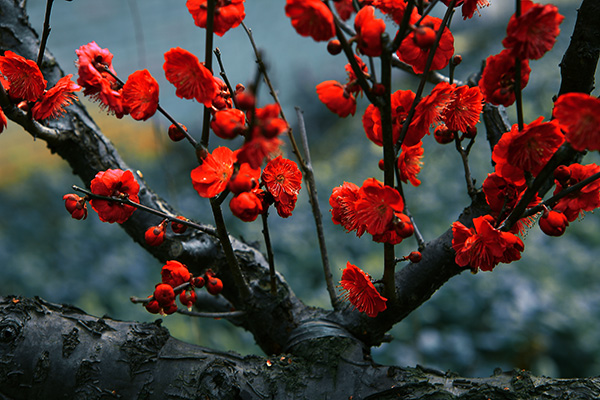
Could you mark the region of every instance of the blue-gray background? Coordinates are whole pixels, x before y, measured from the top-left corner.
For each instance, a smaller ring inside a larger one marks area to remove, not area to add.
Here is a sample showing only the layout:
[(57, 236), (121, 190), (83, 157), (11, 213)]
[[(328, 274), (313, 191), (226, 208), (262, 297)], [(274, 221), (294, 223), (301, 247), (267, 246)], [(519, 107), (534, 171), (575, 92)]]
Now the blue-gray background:
[[(463, 274), (449, 282), (425, 305), (391, 331), (396, 340), (373, 350), (375, 361), (413, 366), (417, 364), (452, 370), (467, 375), (490, 375), (495, 367), (532, 369), (535, 373), (556, 376), (598, 375), (600, 368), (600, 344), (597, 339), (600, 317), (599, 220), (592, 214), (572, 224), (565, 238), (544, 237), (535, 226), (524, 238), (526, 249), (522, 262), (498, 266), (493, 273)], [(2, 135), (0, 199), (0, 293), (42, 297), (50, 301), (72, 303), (93, 314), (148, 321), (156, 318), (127, 300), (132, 295), (147, 296), (159, 278), (160, 264), (136, 246), (117, 226), (100, 223), (92, 211), (86, 221), (73, 221), (65, 210), (61, 197), (79, 182), (65, 163), (50, 157), (40, 141), (35, 142), (14, 125)], [(338, 119), (318, 101), (313, 87), (327, 79), (345, 80), (342, 56), (329, 56), (323, 44), (297, 35), (285, 15), (283, 1), (255, 0), (248, 3), (246, 21), (264, 55), (289, 121), (296, 127), (295, 105), (304, 109), (336, 281), (347, 260), (379, 277), (382, 246), (346, 233), (329, 221), (328, 198), (332, 188), (345, 180), (361, 184), (364, 179), (381, 174), (376, 165), (382, 150), (366, 142), (359, 119), (367, 100), (360, 99), (356, 118)], [(137, 69), (147, 68), (161, 85), (161, 104), (180, 121), (198, 133), (202, 112), (197, 103), (176, 98), (162, 71), (163, 53), (179, 45), (203, 58), (205, 33), (194, 25), (183, 1), (139, 0), (55, 1), (49, 47), (66, 73), (76, 73), (74, 49), (93, 40), (116, 55), (113, 62), (118, 74), (124, 78)], [(151, 186), (176, 205), (186, 216), (211, 222), (206, 201), (198, 197), (189, 183), (189, 171), (195, 166), (192, 152), (182, 143), (174, 144), (165, 139), (166, 120), (158, 115), (146, 123), (115, 119), (89, 106), (103, 130), (123, 151), (124, 158), (133, 168), (140, 169)], [(439, 146), (429, 137), (425, 139), (425, 166), (420, 176), (423, 183), (418, 189), (406, 188), (408, 204), (427, 240), (447, 230), (468, 201), (459, 157), (452, 147)], [(277, 265), (300, 297), (309, 304), (327, 307), (312, 219), (304, 193), (293, 216), (286, 220), (271, 218)], [(465, 60), (456, 72), (459, 80), (477, 71), (486, 55), (499, 53), (512, 3), (496, 1), (479, 16), (464, 22), (458, 13), (453, 23), (456, 50)], [(541, 60), (532, 62), (532, 78), (524, 92), (526, 121), (551, 113), (552, 97), (559, 89), (559, 64), (575, 21), (577, 1), (555, 1), (565, 18), (557, 46)], [(260, 354), (250, 335), (229, 326), (225, 321), (197, 320), (173, 314), (164, 320), (174, 335), (188, 341), (220, 349)], [(234, 83), (249, 83), (255, 75), (254, 57), (244, 30), (239, 27), (214, 42), (221, 49), (228, 77)], [(479, 184), (491, 170), (489, 149), (482, 134), (472, 152), (473, 173)], [(261, 241), (259, 223), (243, 224), (231, 219), (230, 232), (251, 241)], [(29, 0), (30, 23), (36, 28), (42, 25), (45, 0)], [(400, 71), (395, 73), (395, 89), (416, 89), (417, 82)], [(408, 254), (416, 245), (409, 239), (398, 247), (397, 254)], [(261, 104), (272, 102), (265, 91), (259, 97)]]

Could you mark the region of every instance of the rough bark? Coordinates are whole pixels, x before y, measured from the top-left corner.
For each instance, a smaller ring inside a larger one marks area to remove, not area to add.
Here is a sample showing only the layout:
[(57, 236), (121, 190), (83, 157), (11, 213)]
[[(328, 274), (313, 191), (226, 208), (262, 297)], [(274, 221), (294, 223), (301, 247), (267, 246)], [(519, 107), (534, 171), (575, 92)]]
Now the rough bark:
[[(0, 396), (7, 399), (36, 398), (220, 398), (399, 398), (482, 398), (509, 399), (538, 397), (552, 399), (571, 393), (567, 398), (597, 398), (600, 394), (598, 379), (561, 380), (533, 377), (524, 372), (499, 373), (490, 378), (467, 379), (421, 368), (407, 369), (374, 365), (368, 357), (369, 348), (382, 342), (390, 328), (417, 308), (450, 278), (462, 272), (454, 263), (450, 231), (426, 244), (421, 262), (417, 265), (409, 264), (396, 273), (397, 302), (376, 318), (370, 318), (347, 307), (336, 311), (307, 307), (293, 293), (282, 277), (278, 276), (276, 296), (270, 293), (268, 266), (261, 252), (232, 237), (233, 246), (251, 290), (251, 301), (242, 301), (230, 275), (218, 240), (212, 235), (198, 231), (167, 238), (166, 243), (158, 247), (148, 247), (142, 237), (146, 228), (157, 223), (157, 217), (137, 211), (122, 227), (139, 244), (161, 261), (175, 259), (187, 264), (193, 273), (198, 274), (210, 267), (217, 271), (225, 284), (224, 296), (232, 307), (246, 313), (231, 322), (252, 332), (258, 345), (268, 354), (278, 354), (270, 358), (241, 357), (232, 353), (221, 353), (176, 341), (159, 324), (142, 324), (92, 317), (73, 307), (54, 305), (39, 299), (2, 298), (0, 308)], [(32, 135), (46, 141), (50, 150), (66, 160), (87, 186), (98, 171), (110, 168), (129, 169), (109, 140), (105, 138), (80, 104), (72, 105), (64, 118), (42, 124), (32, 120), (0, 94), (0, 104), (8, 117)], [(34, 60), (37, 55), (38, 37), (29, 24), (21, 3), (16, 0), (0, 0), (0, 51), (10, 50)], [(179, 213), (162, 199), (138, 176), (141, 203), (174, 215)], [(50, 53), (46, 51), (42, 71), (51, 85), (64, 75)], [(458, 219), (467, 224), (476, 216), (488, 213), (481, 193)], [(489, 123), (488, 129), (504, 129), (506, 123)], [(569, 92), (575, 90), (573, 84), (566, 84)], [(491, 134), (496, 139), (504, 131)], [(588, 79), (579, 71), (579, 79)], [(570, 68), (563, 60), (563, 70)]]
[(491, 377), (467, 379), (452, 374), (420, 367), (406, 368), (378, 365), (363, 357), (361, 344), (352, 339), (332, 336), (310, 343), (300, 356), (290, 353), (269, 357), (248, 356), (219, 352), (185, 343), (171, 337), (161, 323), (136, 323), (93, 317), (72, 306), (51, 304), (40, 299), (0, 297), (0, 396), (4, 399), (147, 399), (386, 399), (528, 399), (532, 398), (555, 399), (591, 399), (600, 397), (600, 378), (574, 379), (554, 379), (532, 376), (525, 371), (495, 371)]

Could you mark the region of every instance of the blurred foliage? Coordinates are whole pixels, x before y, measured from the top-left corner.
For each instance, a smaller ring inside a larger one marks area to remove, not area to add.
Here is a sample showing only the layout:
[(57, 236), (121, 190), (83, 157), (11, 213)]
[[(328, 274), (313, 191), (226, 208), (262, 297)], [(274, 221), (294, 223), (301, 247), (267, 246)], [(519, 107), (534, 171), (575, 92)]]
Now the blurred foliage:
[[(544, 237), (534, 225), (525, 238), (526, 250), (521, 262), (498, 266), (493, 273), (462, 274), (445, 285), (432, 299), (392, 330), (395, 340), (372, 351), (377, 362), (412, 366), (419, 364), (472, 376), (490, 375), (495, 367), (532, 369), (534, 373), (561, 377), (597, 375), (600, 368), (600, 343), (595, 339), (600, 326), (600, 220), (590, 213), (583, 222), (574, 222), (562, 238)], [(140, 306), (131, 304), (128, 297), (148, 295), (160, 277), (160, 264), (132, 242), (118, 226), (100, 223), (92, 210), (86, 222), (71, 219), (60, 198), (79, 182), (65, 165), (14, 126), (0, 138), (14, 147), (3, 147), (1, 162), (3, 177), (0, 193), (0, 287), (2, 294), (38, 295), (50, 301), (72, 303), (92, 314), (147, 321), (156, 319)], [(382, 150), (365, 142), (360, 120), (367, 101), (360, 101), (356, 118), (338, 119), (317, 100), (313, 87), (324, 79), (344, 80), (343, 59), (330, 57), (321, 45), (295, 35), (281, 8), (254, 5), (247, 10), (247, 22), (265, 53), (291, 125), (296, 128), (295, 104), (303, 108), (309, 138), (335, 281), (348, 260), (377, 277), (381, 274), (382, 246), (365, 238), (359, 239), (330, 223), (328, 199), (331, 189), (347, 180), (360, 185), (365, 178), (381, 174), (376, 165)], [(201, 54), (202, 31), (194, 27), (183, 5), (171, 8), (156, 0), (141, 2), (105, 1), (94, 13), (86, 6), (57, 2), (49, 45), (68, 74), (73, 71), (74, 48), (93, 40), (114, 52), (117, 72), (125, 77), (142, 63), (161, 81), (161, 103), (194, 132), (198, 132), (201, 115), (197, 104), (176, 99), (161, 73), (162, 53), (176, 44)], [(211, 222), (208, 204), (197, 196), (190, 184), (189, 171), (195, 166), (193, 155), (184, 144), (168, 142), (165, 120), (155, 116), (153, 124), (119, 120), (92, 110), (100, 126), (123, 151), (124, 158), (134, 169), (140, 169), (151, 186), (190, 218)], [(442, 147), (426, 136), (424, 167), (419, 188), (406, 187), (407, 203), (426, 239), (434, 238), (449, 228), (468, 202), (459, 156), (451, 146)], [(328, 299), (323, 283), (314, 225), (306, 195), (302, 192), (294, 215), (284, 221), (272, 213), (270, 220), (277, 267), (306, 304), (328, 307)], [(471, 21), (454, 20), (456, 44), (465, 61), (457, 71), (457, 79), (463, 80), (480, 69), (480, 61), (498, 51), (510, 10), (496, 2)], [(532, 79), (525, 91), (527, 116), (548, 115), (559, 84), (558, 62), (568, 43), (575, 17), (573, 0), (557, 3), (566, 17), (562, 35), (554, 50), (532, 65)], [(175, 314), (164, 319), (169, 330), (179, 338), (213, 348), (248, 353), (260, 352), (250, 335), (222, 321), (192, 320)], [(226, 56), (226, 68), (232, 82), (248, 82), (254, 74), (254, 62), (242, 30), (237, 28), (218, 43)], [(489, 149), (482, 126), (471, 156), (473, 174), (480, 185), (491, 170)], [(231, 217), (227, 220), (231, 233), (249, 242), (261, 242), (260, 222), (245, 224)], [(32, 23), (41, 25), (44, 2), (31, 2)], [(416, 82), (400, 72), (394, 87), (415, 90)], [(397, 247), (397, 255), (407, 254), (417, 246), (409, 239)], [(260, 22), (266, 14), (273, 25), (267, 29)], [(259, 98), (263, 104), (270, 101), (265, 90)], [(136, 17), (151, 24), (136, 25)], [(42, 152), (29, 155), (32, 148)], [(79, 32), (74, 44), (73, 31)]]

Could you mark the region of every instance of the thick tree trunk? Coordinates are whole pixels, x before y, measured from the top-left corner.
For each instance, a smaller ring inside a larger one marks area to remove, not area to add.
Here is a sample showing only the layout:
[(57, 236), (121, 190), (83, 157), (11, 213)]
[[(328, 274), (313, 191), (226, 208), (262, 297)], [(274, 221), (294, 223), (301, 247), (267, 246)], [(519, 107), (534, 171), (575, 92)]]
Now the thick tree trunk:
[(497, 372), (489, 378), (465, 379), (452, 374), (423, 368), (406, 368), (378, 365), (363, 357), (361, 344), (352, 339), (338, 336), (324, 336), (317, 340), (297, 341), (294, 354), (282, 354), (268, 358), (255, 356), (243, 357), (233, 353), (224, 353), (184, 343), (171, 337), (159, 320), (155, 323), (136, 323), (93, 317), (74, 307), (52, 304), (39, 299), (0, 297), (0, 396), (4, 399), (148, 399), (354, 399), (533, 399), (592, 399), (600, 397), (600, 378), (574, 379), (554, 379), (532, 376), (525, 371)]

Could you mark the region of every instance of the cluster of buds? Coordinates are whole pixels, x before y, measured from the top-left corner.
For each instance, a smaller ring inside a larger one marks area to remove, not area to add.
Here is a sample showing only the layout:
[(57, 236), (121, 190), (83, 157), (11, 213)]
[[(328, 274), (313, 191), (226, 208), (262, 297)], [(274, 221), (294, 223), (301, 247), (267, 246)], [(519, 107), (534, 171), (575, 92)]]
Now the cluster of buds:
[[(164, 241), (167, 227), (169, 219), (164, 219), (162, 222), (155, 226), (152, 226), (147, 229), (144, 236), (147, 244), (151, 246), (157, 246), (161, 245)], [(187, 229), (187, 225), (174, 221), (172, 221), (170, 226), (173, 232), (177, 234), (183, 234)], [(178, 220), (187, 221), (186, 217), (180, 216), (177, 217)]]
[(163, 267), (161, 272), (162, 282), (156, 285), (153, 295), (148, 297), (148, 300), (145, 305), (146, 310), (154, 314), (168, 315), (177, 311), (176, 298), (178, 297), (181, 304), (190, 310), (197, 300), (197, 296), (195, 290), (206, 286), (207, 291), (211, 294), (217, 295), (223, 290), (223, 283), (215, 274), (211, 269), (207, 270), (203, 276), (195, 277), (190, 273), (185, 265), (177, 261), (169, 260)]
[(62, 197), (65, 202), (65, 207), (70, 214), (71, 214), (72, 218), (79, 220), (86, 219), (88, 214), (87, 205), (87, 197), (82, 197), (72, 193), (70, 194), (66, 194)]

